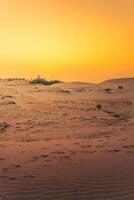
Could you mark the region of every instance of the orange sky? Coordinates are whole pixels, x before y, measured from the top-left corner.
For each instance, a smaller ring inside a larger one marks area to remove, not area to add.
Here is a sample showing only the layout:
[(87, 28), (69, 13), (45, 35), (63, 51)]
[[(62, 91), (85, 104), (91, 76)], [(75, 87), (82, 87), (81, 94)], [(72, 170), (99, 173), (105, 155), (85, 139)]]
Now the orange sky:
[(11, 76), (33, 77), (39, 74), (43, 76), (49, 76), (53, 79), (58, 79), (67, 81), (74, 80), (78, 80), (96, 82), (115, 77), (125, 77), (134, 76), (134, 0), (0, 0), (0, 75), (4, 77)]

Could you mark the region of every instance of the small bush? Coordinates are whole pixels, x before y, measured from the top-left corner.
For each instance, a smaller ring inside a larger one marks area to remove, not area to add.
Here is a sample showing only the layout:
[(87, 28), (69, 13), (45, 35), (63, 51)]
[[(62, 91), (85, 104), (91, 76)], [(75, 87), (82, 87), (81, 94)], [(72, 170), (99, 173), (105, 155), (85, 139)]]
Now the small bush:
[(5, 132), (8, 127), (9, 129), (9, 124), (5, 122), (1, 123), (0, 124), (0, 133), (1, 133)]
[(58, 83), (61, 83), (61, 81), (57, 80), (51, 80), (49, 81), (43, 78), (40, 78), (39, 76), (35, 79), (30, 81), (29, 83), (32, 84), (37, 84), (50, 85)]
[(97, 104), (96, 107), (99, 111), (100, 110), (102, 109), (102, 105), (101, 104)]
[(112, 89), (110, 88), (106, 88), (105, 90), (107, 93), (111, 93), (112, 91)]
[(123, 89), (123, 86), (118, 86), (118, 89), (121, 89), (119, 90)]
[(26, 81), (26, 79), (24, 78), (9, 78), (5, 80), (9, 81)]

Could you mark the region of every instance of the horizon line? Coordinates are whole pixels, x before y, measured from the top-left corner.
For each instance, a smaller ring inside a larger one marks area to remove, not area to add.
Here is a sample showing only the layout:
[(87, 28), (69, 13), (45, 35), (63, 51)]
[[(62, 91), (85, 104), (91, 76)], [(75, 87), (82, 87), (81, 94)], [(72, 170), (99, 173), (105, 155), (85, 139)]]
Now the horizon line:
[[(69, 83), (78, 82), (85, 83), (89, 83), (93, 84), (102, 83), (106, 81), (113, 80), (128, 79), (134, 79), (134, 76), (127, 76), (125, 77), (126, 76), (117, 77), (113, 77), (112, 79), (112, 77), (108, 79), (104, 79), (101, 81), (97, 82), (93, 82), (81, 80), (75, 79), (76, 80), (67, 81), (56, 79), (45, 78), (45, 76), (40, 76), (40, 78), (47, 80), (58, 80), (64, 83)], [(28, 80), (26, 81), (31, 80), (33, 80), (37, 78), (38, 78), (39, 75), (37, 75), (33, 77), (21, 76), (6, 76), (0, 77), (0, 80), (6, 80), (10, 79), (17, 80)]]

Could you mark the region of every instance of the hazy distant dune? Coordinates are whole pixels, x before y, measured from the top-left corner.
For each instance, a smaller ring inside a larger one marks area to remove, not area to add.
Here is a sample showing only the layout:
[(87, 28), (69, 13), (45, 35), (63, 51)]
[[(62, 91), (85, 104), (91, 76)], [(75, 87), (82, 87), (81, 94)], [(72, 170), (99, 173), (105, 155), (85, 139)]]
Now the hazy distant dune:
[(73, 82), (69, 82), (61, 83), (60, 86), (74, 87), (83, 87), (90, 86), (94, 85), (94, 84), (86, 82), (72, 81)]
[(103, 82), (101, 83), (103, 84), (107, 84), (105, 83), (112, 84), (134, 84), (134, 77), (130, 78), (120, 78), (107, 80)]
[(101, 86), (106, 85), (132, 85), (133, 87), (134, 83), (134, 77), (130, 78), (119, 78), (106, 80), (100, 83), (95, 83), (78, 81), (64, 82), (60, 82), (55, 84), (49, 87), (58, 87), (56, 86), (65, 87), (69, 87), (73, 88), (78, 87), (93, 87), (98, 86), (96, 87), (103, 85)]

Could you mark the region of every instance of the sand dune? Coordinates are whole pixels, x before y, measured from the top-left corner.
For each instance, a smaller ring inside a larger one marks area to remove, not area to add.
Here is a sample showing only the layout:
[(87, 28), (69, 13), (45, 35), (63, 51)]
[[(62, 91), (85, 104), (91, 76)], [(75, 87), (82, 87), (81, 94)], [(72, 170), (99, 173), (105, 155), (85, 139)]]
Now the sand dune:
[(117, 87), (121, 87), (121, 86), (128, 89), (131, 87), (133, 87), (134, 89), (134, 78), (121, 78), (117, 79), (113, 79), (102, 82), (101, 85), (103, 85), (109, 87), (113, 87), (113, 88)]
[[(125, 79), (121, 80), (113, 80), (107, 81), (102, 84), (92, 84), (77, 82), (56, 84), (52, 86), (34, 85), (29, 84), (28, 81), (23, 80), (19, 81), (12, 81), (0, 80), (0, 199), (5, 200), (27, 200), (31, 198), (33, 200), (42, 200), (57, 199), (72, 200), (76, 199), (81, 200), (85, 200), (89, 199), (94, 200), (134, 200), (134, 194), (134, 106), (133, 79)], [(118, 87), (123, 84), (123, 89)], [(107, 86), (110, 85), (110, 91)]]
[(134, 84), (134, 78), (120, 78), (116, 79), (113, 79), (104, 81), (103, 83), (110, 83), (123, 84)]

